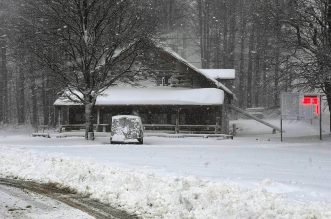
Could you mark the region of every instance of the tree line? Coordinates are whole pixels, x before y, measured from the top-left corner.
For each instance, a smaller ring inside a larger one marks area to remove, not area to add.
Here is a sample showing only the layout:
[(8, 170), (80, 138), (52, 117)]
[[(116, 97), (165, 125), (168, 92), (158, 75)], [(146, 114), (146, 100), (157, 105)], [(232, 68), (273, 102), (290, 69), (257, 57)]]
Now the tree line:
[[(58, 93), (65, 88), (80, 89), (86, 96), (81, 101), (93, 100), (93, 96), (112, 83), (110, 78), (115, 75), (116, 63), (112, 63), (113, 53), (117, 50), (113, 43), (118, 42), (117, 48), (135, 44), (123, 54), (123, 60), (139, 54), (143, 45), (129, 40), (147, 37), (159, 39), (166, 42), (185, 57), (193, 53), (199, 55), (199, 63), (193, 63), (202, 68), (236, 68), (237, 77), (233, 89), (238, 97), (235, 104), (243, 108), (255, 107), (276, 108), (280, 105), (280, 92), (298, 90), (324, 92), (331, 108), (331, 27), (331, 0), (325, 0), (173, 0), (153, 0), (140, 4), (135, 1), (61, 0), (52, 1), (40, 0), (1, 0), (0, 28), (1, 60), (0, 76), (2, 80), (0, 119), (2, 123), (11, 123), (54, 124), (54, 110), (52, 105)], [(112, 17), (112, 21), (103, 22), (107, 36), (111, 36), (108, 43), (103, 39), (97, 41), (97, 31), (92, 29), (98, 26), (98, 21)], [(132, 38), (126, 34), (119, 36), (115, 29), (132, 24)], [(104, 82), (96, 89), (85, 85), (89, 82)], [(104, 55), (100, 51), (111, 56), (109, 63), (100, 65), (100, 61), (104, 62)], [(63, 74), (54, 74), (54, 72), (70, 72), (76, 73), (71, 75)], [(99, 61), (90, 54), (102, 57)], [(130, 70), (122, 68), (122, 73)], [(78, 82), (84, 77), (83, 83)], [(84, 10), (74, 10), (79, 7)], [(111, 81), (104, 81), (105, 77)], [(68, 85), (68, 81), (75, 82)], [(86, 66), (86, 60), (90, 65)]]

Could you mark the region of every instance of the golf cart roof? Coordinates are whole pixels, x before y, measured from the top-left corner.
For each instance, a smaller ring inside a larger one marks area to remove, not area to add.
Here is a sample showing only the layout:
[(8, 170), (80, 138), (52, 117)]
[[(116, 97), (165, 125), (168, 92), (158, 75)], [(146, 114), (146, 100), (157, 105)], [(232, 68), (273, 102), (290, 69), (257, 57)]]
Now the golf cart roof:
[(116, 120), (124, 118), (135, 119), (140, 119), (140, 117), (139, 116), (131, 115), (116, 115), (118, 116), (113, 116), (112, 119), (114, 120), (115, 119)]

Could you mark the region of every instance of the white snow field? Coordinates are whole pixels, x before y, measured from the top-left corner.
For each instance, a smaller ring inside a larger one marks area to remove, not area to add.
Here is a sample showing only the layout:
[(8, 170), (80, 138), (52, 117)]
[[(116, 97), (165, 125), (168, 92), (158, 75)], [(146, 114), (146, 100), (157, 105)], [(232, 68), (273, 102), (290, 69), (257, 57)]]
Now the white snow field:
[[(42, 182), (54, 182), (71, 187), (84, 194), (88, 194), (97, 199), (146, 218), (331, 218), (331, 136), (324, 130), (324, 141), (320, 141), (318, 136), (317, 121), (313, 121), (313, 125), (297, 121), (288, 121), (284, 123), (285, 134), (283, 143), (280, 142), (279, 134), (273, 135), (269, 129), (251, 120), (238, 120), (239, 134), (234, 140), (225, 140), (194, 138), (174, 138), (146, 137), (143, 145), (109, 145), (109, 138), (99, 137), (93, 142), (88, 142), (80, 138), (33, 138), (26, 134), (0, 131), (0, 177), (15, 177)], [(269, 121), (278, 125), (279, 120)]]

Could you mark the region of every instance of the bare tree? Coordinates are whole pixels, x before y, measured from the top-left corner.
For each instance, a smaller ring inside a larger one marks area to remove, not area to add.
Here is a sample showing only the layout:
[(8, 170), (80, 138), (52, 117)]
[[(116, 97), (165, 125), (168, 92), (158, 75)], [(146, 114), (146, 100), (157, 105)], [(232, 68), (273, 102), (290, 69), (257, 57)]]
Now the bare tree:
[(117, 81), (128, 76), (131, 72), (137, 56), (142, 53), (147, 38), (151, 36), (156, 27), (156, 21), (149, 1), (142, 2), (115, 0), (111, 1), (97, 0), (24, 0), (21, 10), (24, 33), (27, 39), (34, 39), (29, 45), (32, 52), (52, 71), (52, 75), (56, 81), (66, 88), (64, 94), (73, 101), (77, 101), (85, 106), (86, 133), (84, 138), (88, 139), (88, 133), (93, 131), (93, 109), (98, 95)]
[(282, 19), (281, 21), (284, 26), (282, 33), (283, 33), (283, 40), (287, 47), (292, 49), (293, 53), (289, 61), (295, 64), (296, 68), (294, 72), (297, 86), (305, 87), (310, 90), (315, 90), (317, 89), (323, 91), (327, 97), (329, 108), (331, 111), (331, 43), (330, 0), (314, 0), (310, 1), (300, 0), (290, 0), (291, 7), (291, 11), (278, 11), (275, 13), (282, 13)]

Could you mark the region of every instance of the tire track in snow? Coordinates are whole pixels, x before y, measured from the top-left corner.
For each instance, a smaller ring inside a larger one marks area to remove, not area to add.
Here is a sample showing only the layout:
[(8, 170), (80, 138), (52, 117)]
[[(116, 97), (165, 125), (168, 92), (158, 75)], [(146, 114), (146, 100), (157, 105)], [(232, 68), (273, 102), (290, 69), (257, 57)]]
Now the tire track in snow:
[(28, 190), (35, 193), (46, 196), (52, 199), (59, 201), (68, 205), (72, 207), (80, 210), (98, 219), (138, 219), (139, 217), (135, 215), (131, 215), (124, 211), (120, 210), (108, 205), (92, 199), (65, 188), (62, 189), (53, 184), (40, 184), (35, 182), (18, 180), (14, 179), (0, 178), (0, 184), (6, 186), (18, 188)]

